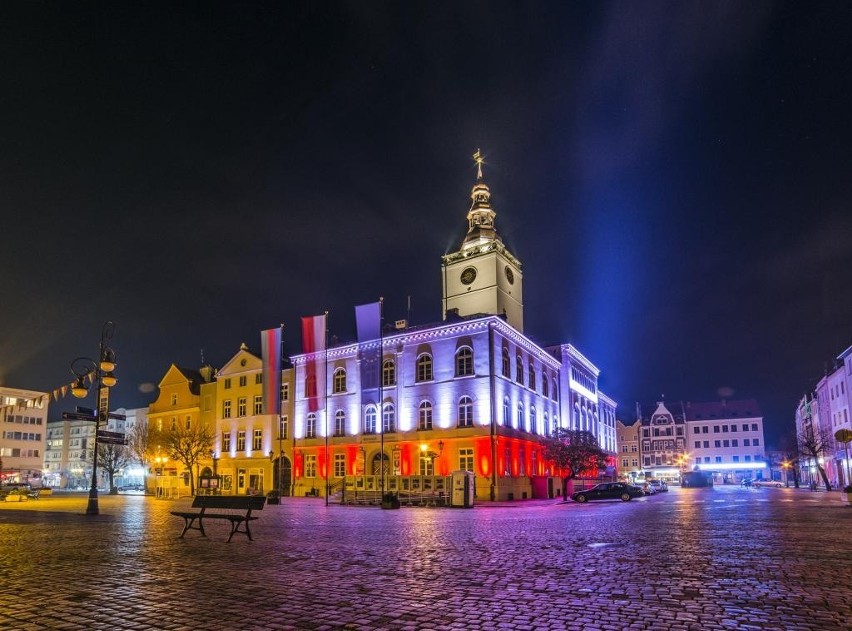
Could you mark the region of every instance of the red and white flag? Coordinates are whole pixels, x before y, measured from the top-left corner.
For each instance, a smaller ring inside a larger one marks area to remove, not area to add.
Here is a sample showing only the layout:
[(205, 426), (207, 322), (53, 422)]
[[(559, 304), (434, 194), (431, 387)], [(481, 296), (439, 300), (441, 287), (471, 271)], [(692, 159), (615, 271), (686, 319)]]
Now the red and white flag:
[(325, 402), (326, 376), (326, 324), (327, 314), (302, 318), (302, 330), (303, 352), (306, 356), (306, 370), (304, 386), (304, 394), (308, 401), (308, 412), (314, 412), (324, 408)]

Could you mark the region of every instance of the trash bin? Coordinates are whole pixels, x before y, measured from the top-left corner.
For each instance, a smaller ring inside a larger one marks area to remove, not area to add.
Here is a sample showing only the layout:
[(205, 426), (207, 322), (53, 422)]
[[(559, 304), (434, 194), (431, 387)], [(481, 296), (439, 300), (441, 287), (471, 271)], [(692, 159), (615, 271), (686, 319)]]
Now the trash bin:
[(461, 470), (452, 472), (451, 476), (452, 484), (452, 489), (450, 507), (472, 508), (474, 504), (475, 491), (474, 478), (474, 472)]

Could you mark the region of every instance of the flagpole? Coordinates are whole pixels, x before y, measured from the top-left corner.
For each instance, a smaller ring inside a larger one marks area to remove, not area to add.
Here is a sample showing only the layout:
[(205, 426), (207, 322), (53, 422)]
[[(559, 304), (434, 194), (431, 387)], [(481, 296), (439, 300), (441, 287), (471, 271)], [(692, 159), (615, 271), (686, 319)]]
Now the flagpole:
[(278, 413), (278, 440), (279, 446), (277, 483), (279, 499), (283, 496), (283, 454), (282, 413), (281, 390), (281, 385), (283, 381), (282, 369), (283, 365), (283, 345), (284, 323), (280, 323), (279, 360), (277, 368), (278, 374), (278, 392), (274, 394), (278, 399), (278, 403), (277, 407)]
[(325, 339), (325, 363), (324, 367), (325, 393), (325, 475), (326, 482), (325, 505), (329, 506), (330, 477), (329, 466), (328, 439), (329, 419), (328, 396), (329, 395), (328, 380), (328, 311), (324, 311)]
[(379, 303), (380, 307), (379, 328), (379, 354), (378, 366), (379, 370), (378, 377), (379, 395), (378, 397), (379, 419), (381, 431), (380, 438), (381, 445), (380, 449), (381, 453), (381, 491), (382, 501), (384, 501), (385, 489), (385, 473), (384, 430), (384, 415), (383, 392), (383, 297), (380, 297)]

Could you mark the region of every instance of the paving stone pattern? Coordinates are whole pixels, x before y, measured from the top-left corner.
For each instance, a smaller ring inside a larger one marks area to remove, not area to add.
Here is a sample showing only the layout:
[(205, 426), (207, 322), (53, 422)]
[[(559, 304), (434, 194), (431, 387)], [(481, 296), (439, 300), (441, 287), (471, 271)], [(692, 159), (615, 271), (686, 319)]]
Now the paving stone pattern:
[(786, 489), (717, 489), (679, 489), (635, 501), (565, 504), (555, 501), (535, 501), (461, 509), (409, 508), (387, 512), (373, 507), (326, 506), (321, 498), (286, 498), (281, 506), (267, 506), (253, 526), (254, 542), (238, 535), (227, 544), (228, 524), (209, 521), (207, 539), (192, 531), (178, 540), (183, 521), (168, 511), (189, 506), (190, 499), (172, 501), (140, 496), (101, 496), (99, 516), (85, 517), (85, 495), (55, 496), (26, 503), (0, 505), (0, 629), (218, 630), (229, 629), (475, 629), (658, 629), (662, 630), (749, 629), (821, 630), (852, 629), (852, 509), (841, 504), (838, 494)]

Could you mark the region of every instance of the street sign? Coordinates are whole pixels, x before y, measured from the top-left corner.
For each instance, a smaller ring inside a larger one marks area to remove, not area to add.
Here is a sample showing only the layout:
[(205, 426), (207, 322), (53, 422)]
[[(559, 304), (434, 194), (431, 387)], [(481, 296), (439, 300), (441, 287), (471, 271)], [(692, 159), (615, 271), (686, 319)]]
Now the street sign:
[(124, 439), (108, 438), (104, 438), (98, 437), (98, 444), (107, 444), (127, 446), (127, 441)]
[(79, 413), (67, 412), (62, 412), (62, 419), (65, 420), (93, 421), (97, 421), (98, 420), (97, 416)]
[(108, 414), (108, 418), (112, 419), (121, 420), (126, 420), (126, 416), (127, 415), (118, 413), (111, 412)]
[(104, 439), (115, 439), (124, 440), (126, 437), (124, 433), (107, 431), (105, 430), (97, 430), (97, 436), (99, 440)]
[(86, 414), (91, 416), (95, 416), (96, 414), (94, 409), (86, 407), (78, 406), (76, 406), (76, 412), (82, 414)]

